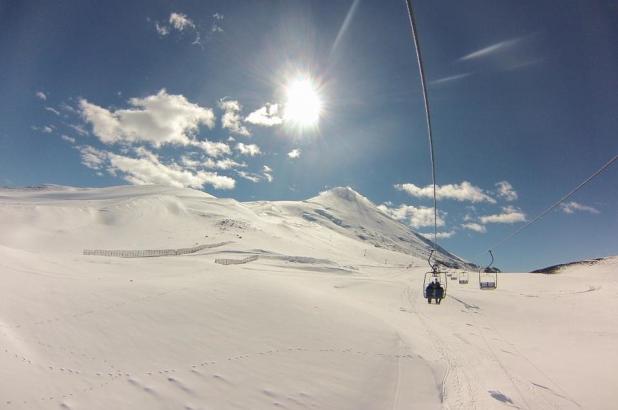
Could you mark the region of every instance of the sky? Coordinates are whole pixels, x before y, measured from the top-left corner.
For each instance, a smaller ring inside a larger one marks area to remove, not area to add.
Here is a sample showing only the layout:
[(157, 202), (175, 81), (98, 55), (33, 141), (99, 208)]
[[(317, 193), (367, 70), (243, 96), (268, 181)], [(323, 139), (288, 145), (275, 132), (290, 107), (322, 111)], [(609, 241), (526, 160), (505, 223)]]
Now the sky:
[[(61, 2), (0, 0), (0, 185), (12, 187), (45, 184), (91, 187), (152, 183), (190, 187), (237, 200), (304, 200), (334, 186), (350, 186), (374, 202), (385, 212), (424, 234), (432, 234), (431, 167), (418, 69), (404, 1), (353, 0), (311, 1), (120, 1), (90, 2), (67, 0)], [(414, 1), (433, 118), (439, 217), (439, 243), (452, 252), (479, 265), (490, 262), (486, 250), (546, 208), (618, 153), (618, 4), (610, 0), (580, 0), (520, 2), (454, 1), (429, 2)], [(522, 271), (574, 260), (618, 254), (618, 168), (616, 164), (539, 222), (495, 249), (496, 265), (505, 270)]]

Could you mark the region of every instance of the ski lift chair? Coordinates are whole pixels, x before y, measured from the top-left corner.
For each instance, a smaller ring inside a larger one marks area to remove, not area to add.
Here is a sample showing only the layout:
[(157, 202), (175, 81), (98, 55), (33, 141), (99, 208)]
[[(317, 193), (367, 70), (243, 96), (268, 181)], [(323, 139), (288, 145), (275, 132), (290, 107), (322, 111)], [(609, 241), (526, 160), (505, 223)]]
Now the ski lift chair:
[(494, 262), (494, 258), (493, 254), (491, 250), (489, 250), (491, 257), (491, 261), (489, 265), (484, 269), (479, 270), (479, 283), (480, 289), (486, 290), (497, 289), (497, 279), (498, 274), (494, 271), (492, 271), (491, 266)]
[[(431, 258), (434, 251), (433, 249), (429, 254), (428, 262), (431, 268), (431, 271), (425, 273), (423, 283), (423, 297), (428, 300), (429, 303), (431, 303), (431, 299), (434, 299), (433, 295), (428, 295), (427, 292), (428, 285), (433, 282), (434, 283), (439, 283), (442, 288), (442, 297), (438, 299), (445, 299), (447, 294), (447, 285), (448, 287), (447, 277), (445, 272), (440, 272), (438, 269), (439, 263), (431, 264)], [(437, 299), (436, 301), (439, 305), (440, 302)]]

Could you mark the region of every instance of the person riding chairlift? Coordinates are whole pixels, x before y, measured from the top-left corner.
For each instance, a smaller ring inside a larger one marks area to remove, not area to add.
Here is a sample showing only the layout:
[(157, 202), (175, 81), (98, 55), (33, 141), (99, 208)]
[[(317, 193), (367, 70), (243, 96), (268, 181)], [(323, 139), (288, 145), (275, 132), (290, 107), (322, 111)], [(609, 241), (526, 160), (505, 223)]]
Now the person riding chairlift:
[(439, 280), (435, 279), (434, 281), (430, 282), (427, 287), (426, 292), (428, 303), (431, 303), (431, 299), (435, 299), (437, 304), (440, 304), (442, 298), (444, 294), (444, 289), (440, 284)]

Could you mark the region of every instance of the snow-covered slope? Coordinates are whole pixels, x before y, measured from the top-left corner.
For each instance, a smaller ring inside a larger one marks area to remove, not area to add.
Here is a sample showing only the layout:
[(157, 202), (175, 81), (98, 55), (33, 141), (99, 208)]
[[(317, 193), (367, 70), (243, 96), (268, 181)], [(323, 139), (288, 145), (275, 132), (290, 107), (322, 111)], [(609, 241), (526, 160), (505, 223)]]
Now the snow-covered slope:
[[(185, 247), (201, 244), (211, 238), (221, 241), (235, 241), (237, 251), (316, 257), (333, 248), (341, 250), (336, 259), (343, 264), (350, 263), (348, 256), (362, 254), (369, 260), (390, 260), (394, 263), (424, 264), (432, 243), (401, 223), (385, 215), (369, 200), (349, 188), (335, 188), (307, 201), (299, 202), (274, 202), (242, 203), (229, 199), (219, 199), (197, 190), (155, 186), (126, 186), (97, 189), (85, 189), (56, 186), (44, 186), (31, 189), (0, 189), (0, 226), (5, 227), (0, 234), (0, 244), (34, 251), (79, 253), (84, 249), (143, 249)], [(449, 266), (467, 266), (463, 261), (439, 247), (436, 258)]]
[[(267, 215), (273, 218), (281, 218), (294, 219), (296, 224), (308, 224), (324, 227), (336, 233), (361, 242), (364, 254), (367, 248), (380, 248), (402, 253), (426, 260), (432, 247), (431, 242), (415, 232), (407, 226), (391, 218), (378, 209), (370, 200), (348, 187), (338, 187), (321, 193), (317, 196), (306, 201), (298, 202), (259, 202), (246, 204), (260, 215)], [(438, 246), (436, 258), (444, 265), (454, 267), (473, 267), (464, 261)]]
[(532, 271), (532, 273), (542, 273), (549, 274), (560, 273), (566, 271), (573, 270), (573, 268), (577, 268), (582, 266), (587, 266), (594, 265), (598, 263), (613, 258), (612, 257), (608, 258), (599, 258), (587, 260), (577, 261), (560, 264), (550, 266)]
[[(505, 408), (542, 409), (613, 409), (618, 399), (616, 368), (618, 337), (618, 258), (609, 258), (593, 265), (572, 265), (557, 275), (501, 274), (497, 291), (479, 290), (475, 274), (470, 272), (468, 285), (449, 280), (446, 298), (439, 307), (422, 300), (424, 262), (425, 242), (376, 210), (368, 200), (347, 189), (335, 189), (304, 202), (240, 203), (191, 190), (157, 187), (119, 187), (100, 189), (44, 187), (32, 190), (0, 190), (0, 409), (308, 409), (484, 409)], [(154, 258), (128, 258), (82, 255), (83, 248), (127, 250), (187, 248), (197, 244), (212, 245), (194, 253)], [(214, 261), (240, 260), (250, 254), (260, 258), (245, 264), (222, 265)]]

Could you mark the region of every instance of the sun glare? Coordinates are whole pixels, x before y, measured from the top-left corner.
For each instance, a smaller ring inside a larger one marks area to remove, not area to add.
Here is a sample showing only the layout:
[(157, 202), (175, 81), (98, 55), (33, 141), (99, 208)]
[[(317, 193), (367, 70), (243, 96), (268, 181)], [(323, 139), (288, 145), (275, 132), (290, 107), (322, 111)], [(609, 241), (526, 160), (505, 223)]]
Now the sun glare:
[(298, 78), (289, 83), (286, 88), (286, 95), (287, 99), (285, 104), (284, 119), (289, 122), (302, 128), (317, 126), (322, 109), (322, 103), (319, 96), (318, 91), (314, 83), (310, 79), (306, 78)]

